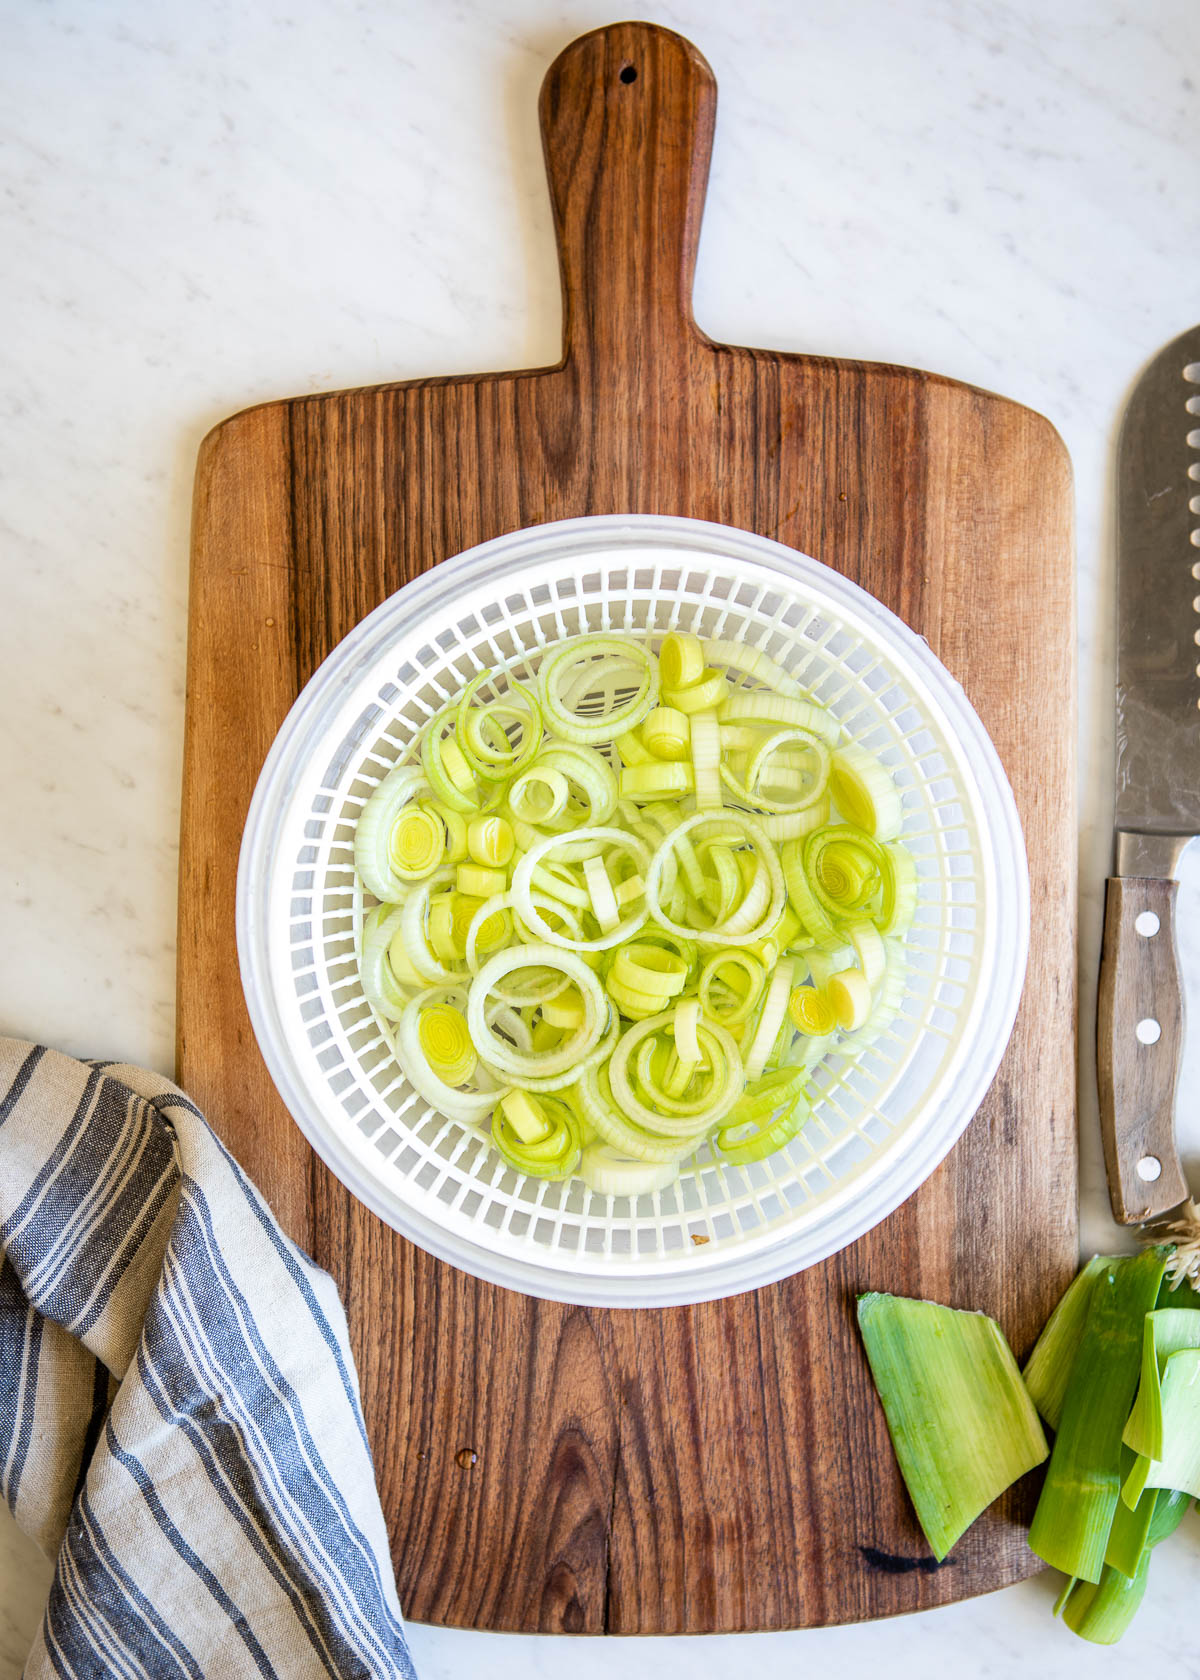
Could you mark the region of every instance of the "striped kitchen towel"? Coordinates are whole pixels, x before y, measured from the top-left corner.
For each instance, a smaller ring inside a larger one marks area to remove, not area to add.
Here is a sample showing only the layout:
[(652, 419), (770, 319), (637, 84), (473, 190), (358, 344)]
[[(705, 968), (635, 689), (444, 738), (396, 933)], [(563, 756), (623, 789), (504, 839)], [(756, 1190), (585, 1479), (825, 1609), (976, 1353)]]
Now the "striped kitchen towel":
[(54, 1583), (25, 1675), (236, 1680), (243, 1676), (412, 1677), (343, 1315), (333, 1282), (282, 1235), (265, 1203), (188, 1099), (164, 1078), (130, 1066), (83, 1063), (41, 1047), (0, 1038), (0, 1485), (18, 1524), (58, 1561)]

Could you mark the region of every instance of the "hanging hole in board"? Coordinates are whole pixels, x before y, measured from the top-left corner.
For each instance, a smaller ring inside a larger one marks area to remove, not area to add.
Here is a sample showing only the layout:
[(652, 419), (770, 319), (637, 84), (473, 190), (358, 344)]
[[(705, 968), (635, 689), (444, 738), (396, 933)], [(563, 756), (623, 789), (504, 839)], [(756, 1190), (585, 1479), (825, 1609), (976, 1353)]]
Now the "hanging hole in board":
[(1156, 913), (1149, 911), (1142, 911), (1135, 920), (1135, 927), (1138, 934), (1145, 938), (1152, 937), (1159, 932), (1160, 920)]
[(627, 85), (632, 83), (637, 80), (638, 72), (635, 66), (631, 64), (625, 64), (619, 72), (619, 79), (622, 83)]
[(1136, 1165), (1136, 1171), (1139, 1178), (1145, 1182), (1154, 1182), (1161, 1176), (1162, 1164), (1157, 1157), (1148, 1155), (1141, 1158)]
[(1161, 1027), (1158, 1021), (1152, 1018), (1144, 1018), (1137, 1023), (1135, 1030), (1136, 1037), (1141, 1044), (1149, 1046), (1155, 1044), (1161, 1036)]

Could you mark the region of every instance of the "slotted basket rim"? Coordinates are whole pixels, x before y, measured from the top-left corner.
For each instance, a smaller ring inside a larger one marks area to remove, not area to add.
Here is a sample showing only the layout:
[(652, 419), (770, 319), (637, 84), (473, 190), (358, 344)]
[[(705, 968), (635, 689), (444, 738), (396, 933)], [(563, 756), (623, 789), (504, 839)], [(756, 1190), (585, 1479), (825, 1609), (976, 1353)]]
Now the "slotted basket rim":
[[(448, 559), (403, 587), (359, 623), (323, 661), (288, 713), (263, 765), (248, 814), (237, 875), (237, 940), (244, 993), (260, 1051), (286, 1107), (320, 1157), (357, 1198), (394, 1228), (438, 1258), (488, 1281), (547, 1298), (594, 1305), (635, 1307), (699, 1302), (762, 1286), (835, 1254), (884, 1219), (931, 1174), (971, 1120), (1004, 1054), (1019, 1002), (1028, 950), (1029, 894), (1023, 839), (1013, 796), (994, 747), (960, 686), (917, 634), (859, 586), (808, 555), (751, 532), (708, 522), (661, 515), (608, 515), (555, 522), (511, 532)], [(280, 999), (278, 938), (272, 944), (272, 868), (280, 859), (282, 837), (317, 773), (363, 708), (362, 683), (392, 675), (400, 646), (417, 646), (425, 620), (451, 603), (468, 600), (478, 615), (482, 584), (495, 600), (524, 572), (555, 560), (633, 567), (647, 550), (680, 565), (707, 559), (753, 568), (793, 597), (863, 632), (901, 673), (922, 713), (958, 751), (953, 769), (975, 811), (987, 814), (978, 831), (986, 884), (981, 938), (993, 964), (970, 1009), (977, 1035), (964, 1033), (899, 1148), (882, 1151), (870, 1170), (820, 1201), (816, 1216), (709, 1253), (688, 1247), (674, 1255), (606, 1255), (541, 1249), (533, 1259), (471, 1239), (465, 1218), (442, 1206), (434, 1216), (405, 1196), (369, 1165), (348, 1121), (330, 1125), (315, 1094), (316, 1062), (306, 1069), (291, 1047), (298, 1035)]]

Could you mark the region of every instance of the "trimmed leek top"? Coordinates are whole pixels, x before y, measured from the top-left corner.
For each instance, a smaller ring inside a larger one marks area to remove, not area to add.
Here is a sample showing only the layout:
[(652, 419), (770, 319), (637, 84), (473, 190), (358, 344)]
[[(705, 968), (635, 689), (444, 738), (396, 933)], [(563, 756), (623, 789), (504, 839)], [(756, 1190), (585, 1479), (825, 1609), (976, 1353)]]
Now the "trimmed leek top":
[(363, 920), (358, 961), (364, 991), (412, 1085), (434, 1110), (467, 1126), (488, 1126), (493, 1147), (514, 1171), (546, 1179), (579, 1176), (598, 1194), (634, 1196), (664, 1189), (703, 1144), (732, 1165), (746, 1165), (787, 1146), (808, 1117), (811, 1069), (833, 1049), (853, 1054), (893, 1023), (905, 993), (904, 939), (917, 903), (916, 866), (901, 842), (902, 800), (890, 772), (765, 650), (678, 632), (657, 640), (607, 631), (555, 643), (518, 667), (479, 671), (439, 709), (367, 800), (354, 833), (357, 877), (376, 903)]

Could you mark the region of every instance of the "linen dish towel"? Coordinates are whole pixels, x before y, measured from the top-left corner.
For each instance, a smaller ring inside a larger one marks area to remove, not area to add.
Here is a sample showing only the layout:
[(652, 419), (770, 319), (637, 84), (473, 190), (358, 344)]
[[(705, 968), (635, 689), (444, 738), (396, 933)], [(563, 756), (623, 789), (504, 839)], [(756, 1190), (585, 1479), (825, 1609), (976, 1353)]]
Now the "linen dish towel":
[(24, 1675), (210, 1680), (252, 1677), (364, 1676), (413, 1679), (342, 1311), (333, 1281), (282, 1235), (265, 1203), (187, 1097), (159, 1075), (126, 1065), (81, 1062), (44, 1048), (0, 1037), (0, 1487), (20, 1526), (57, 1562), (52, 1591)]

